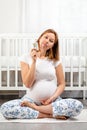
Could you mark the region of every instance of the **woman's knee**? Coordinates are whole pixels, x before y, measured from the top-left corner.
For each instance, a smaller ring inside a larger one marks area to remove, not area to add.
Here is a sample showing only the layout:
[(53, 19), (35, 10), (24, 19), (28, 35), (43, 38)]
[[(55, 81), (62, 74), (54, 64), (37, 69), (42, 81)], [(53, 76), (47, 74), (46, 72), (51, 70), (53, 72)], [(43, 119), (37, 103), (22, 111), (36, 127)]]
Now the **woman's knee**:
[(55, 102), (52, 104), (53, 110), (53, 114), (54, 116), (59, 115), (63, 115), (71, 117), (72, 116), (77, 116), (77, 115), (81, 113), (79, 112), (81, 112), (83, 108), (83, 104), (78, 100), (74, 99), (62, 99), (62, 100)]
[(71, 117), (76, 116), (80, 114), (83, 108), (83, 105), (79, 100), (75, 99), (65, 99), (66, 104), (67, 102), (68, 109), (67, 107), (68, 113), (68, 115)]
[(77, 114), (77, 115), (81, 112), (83, 108), (83, 105), (79, 100), (75, 100), (75, 106), (74, 107)]
[(21, 104), (21, 100), (13, 100), (8, 102), (7, 102), (1, 105), (1, 112), (5, 118), (11, 118), (9, 119), (13, 118), (12, 119), (16, 118), (25, 119), (34, 119), (38, 117), (39, 112), (27, 107), (21, 107), (20, 102)]
[(5, 103), (1, 105), (0, 110), (4, 117), (8, 118), (8, 113), (9, 115), (10, 106), (8, 110), (7, 103)]
[(14, 112), (14, 108), (20, 104), (20, 100), (12, 100), (7, 102), (6, 102), (2, 104), (0, 108), (1, 112), (5, 118), (13, 118), (13, 116), (12, 116)]

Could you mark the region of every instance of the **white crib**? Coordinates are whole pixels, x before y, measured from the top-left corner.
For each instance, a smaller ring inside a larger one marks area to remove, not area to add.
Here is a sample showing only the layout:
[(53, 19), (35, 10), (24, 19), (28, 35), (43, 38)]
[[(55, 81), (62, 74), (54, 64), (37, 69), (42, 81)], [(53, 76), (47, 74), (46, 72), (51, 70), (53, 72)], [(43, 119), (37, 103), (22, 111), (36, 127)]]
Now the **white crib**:
[[(37, 39), (37, 35), (33, 34), (7, 34), (9, 35), (4, 34), (2, 35), (0, 35), (0, 90), (27, 90), (25, 89), (27, 88), (23, 87), (21, 76), (20, 69), (19, 57), (23, 54), (27, 52), (29, 52), (32, 47), (32, 43)], [(85, 47), (86, 41), (85, 43), (86, 36), (73, 36), (75, 37), (69, 36), (63, 36), (59, 38), (60, 47), (60, 51), (61, 59), (62, 61), (65, 74), (66, 86), (66, 91), (71, 90), (82, 90), (83, 92), (83, 99), (85, 99), (85, 93), (87, 89), (87, 59), (85, 51), (86, 50)]]

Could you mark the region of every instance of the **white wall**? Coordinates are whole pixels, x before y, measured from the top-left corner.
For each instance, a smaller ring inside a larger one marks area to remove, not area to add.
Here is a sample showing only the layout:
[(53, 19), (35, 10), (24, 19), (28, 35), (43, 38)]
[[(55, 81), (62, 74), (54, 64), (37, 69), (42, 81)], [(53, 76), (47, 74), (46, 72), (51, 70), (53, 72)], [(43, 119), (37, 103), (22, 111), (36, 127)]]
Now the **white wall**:
[(26, 32), (30, 32), (34, 33), (36, 32), (40, 32), (47, 28), (53, 28), (57, 30), (59, 34), (66, 33), (87, 33), (87, 25), (86, 27), (87, 19), (87, 0), (0, 0), (0, 33), (5, 33)]
[(20, 0), (0, 0), (0, 33), (11, 33), (20, 32)]
[(87, 33), (87, 25), (86, 27), (87, 19), (87, 0), (25, 0), (26, 9), (25, 10), (25, 32), (40, 32), (47, 28), (53, 28), (57, 30), (59, 34), (60, 33)]
[(60, 32), (71, 33), (87, 33), (87, 25), (86, 27), (87, 19), (87, 0), (66, 0), (66, 2), (63, 0), (59, 0), (60, 2), (60, 7), (61, 5), (60, 12)]

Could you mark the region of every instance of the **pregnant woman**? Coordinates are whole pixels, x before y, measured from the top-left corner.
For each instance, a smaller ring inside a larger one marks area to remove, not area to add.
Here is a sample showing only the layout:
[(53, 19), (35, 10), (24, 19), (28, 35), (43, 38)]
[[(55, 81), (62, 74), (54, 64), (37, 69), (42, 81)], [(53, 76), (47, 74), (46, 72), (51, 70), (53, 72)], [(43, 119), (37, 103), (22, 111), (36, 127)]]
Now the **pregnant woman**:
[(82, 111), (83, 107), (82, 103), (79, 101), (78, 100), (69, 98), (70, 99), (62, 99), (60, 96), (63, 92), (65, 88), (65, 83), (63, 71), (62, 64), (60, 60), (59, 53), (59, 43), (57, 33), (52, 29), (48, 29), (41, 34), (37, 41), (38, 49), (33, 48), (30, 53), (23, 55), (20, 59), (21, 68), (21, 72), (23, 83), (27, 89), (27, 92), (25, 96), (20, 99), (12, 100), (4, 103), (1, 107), (1, 111), (4, 116), (4, 117), (9, 118), (31, 119), (42, 118), (54, 118), (65, 119), (76, 116)]

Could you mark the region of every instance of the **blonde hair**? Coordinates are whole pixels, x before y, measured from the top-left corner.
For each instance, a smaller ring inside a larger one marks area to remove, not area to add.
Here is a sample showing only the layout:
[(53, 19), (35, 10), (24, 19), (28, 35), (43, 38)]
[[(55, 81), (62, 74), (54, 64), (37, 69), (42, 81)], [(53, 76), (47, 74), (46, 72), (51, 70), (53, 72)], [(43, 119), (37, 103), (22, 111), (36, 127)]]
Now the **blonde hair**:
[(56, 32), (52, 29), (48, 29), (44, 31), (40, 36), (37, 41), (39, 45), (39, 42), (42, 36), (47, 33), (53, 33), (55, 36), (55, 40), (54, 44), (52, 48), (48, 50), (47, 51), (45, 56), (49, 57), (48, 58), (56, 61), (59, 60), (59, 45), (58, 36)]

